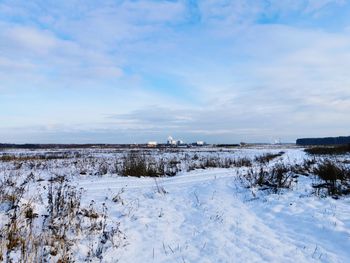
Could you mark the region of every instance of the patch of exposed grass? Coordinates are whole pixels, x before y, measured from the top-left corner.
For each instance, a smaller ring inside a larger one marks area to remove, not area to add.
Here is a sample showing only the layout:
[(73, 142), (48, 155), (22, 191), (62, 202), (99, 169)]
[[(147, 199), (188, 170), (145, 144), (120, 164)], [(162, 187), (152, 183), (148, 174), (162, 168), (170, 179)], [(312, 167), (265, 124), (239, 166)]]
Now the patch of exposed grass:
[(282, 151), (278, 153), (267, 153), (260, 156), (256, 156), (254, 160), (259, 163), (262, 164), (267, 164), (271, 161), (283, 155), (285, 152)]
[(68, 158), (71, 156), (63, 155), (39, 155), (25, 156), (7, 155), (4, 155), (0, 156), (0, 161), (6, 162), (17, 161), (22, 162), (26, 161), (43, 160), (49, 160), (64, 159)]
[[(350, 168), (341, 163), (326, 159), (320, 163), (314, 168), (313, 172), (321, 182), (320, 183), (316, 183), (312, 186), (316, 189), (316, 193), (320, 195), (325, 195), (325, 194), (337, 197), (337, 196), (350, 194)], [(320, 190), (325, 189), (328, 193), (324, 193)]]
[(346, 144), (348, 145), (332, 146), (321, 146), (306, 148), (304, 151), (309, 154), (312, 155), (340, 155), (350, 153), (350, 144)]
[(125, 157), (123, 162), (121, 171), (121, 175), (125, 176), (146, 177), (156, 177), (165, 176), (164, 165), (161, 161), (157, 162), (151, 160), (141, 153), (136, 151), (135, 152), (131, 152)]
[[(118, 224), (114, 224), (113, 227), (107, 226), (107, 207), (102, 203), (102, 211), (95, 208), (93, 200), (89, 207), (81, 207), (81, 191), (69, 183), (65, 176), (56, 176), (51, 178), (46, 186), (47, 197), (41, 195), (40, 200), (46, 202), (46, 211), (37, 210), (34, 200), (34, 196), (29, 199), (22, 196), (29, 194), (22, 191), (29, 190), (24, 186), (19, 177), (12, 175), (0, 181), (0, 203), (5, 202), (12, 202), (13, 204), (7, 209), (5, 222), (1, 222), (0, 229), (0, 262), (77, 262), (73, 251), (80, 240), (84, 238), (96, 241), (89, 244), (89, 250), (84, 261), (89, 262), (102, 262), (104, 252), (110, 247), (118, 247), (125, 238), (119, 230)], [(3, 190), (6, 189), (6, 194)]]
[(257, 170), (250, 169), (247, 173), (242, 174), (240, 178), (244, 185), (249, 188), (257, 187), (261, 190), (271, 190), (274, 192), (278, 192), (280, 189), (289, 188), (292, 186), (294, 175), (291, 167), (286, 165), (282, 163), (276, 163), (273, 167), (269, 168), (265, 166), (262, 166)]

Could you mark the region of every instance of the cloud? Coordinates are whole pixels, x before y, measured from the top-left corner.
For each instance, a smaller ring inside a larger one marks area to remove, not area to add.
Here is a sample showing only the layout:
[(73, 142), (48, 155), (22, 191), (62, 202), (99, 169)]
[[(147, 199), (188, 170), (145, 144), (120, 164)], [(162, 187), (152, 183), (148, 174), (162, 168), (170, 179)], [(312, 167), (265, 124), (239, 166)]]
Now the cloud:
[(317, 12), (322, 9), (323, 9), (328, 6), (333, 4), (341, 6), (347, 3), (346, 2), (345, 0), (310, 0), (308, 1), (304, 12), (307, 13), (313, 13)]
[(8, 40), (11, 44), (15, 44), (14, 48), (17, 50), (25, 49), (32, 52), (46, 54), (51, 51), (58, 46), (58, 41), (50, 32), (46, 31), (40, 31), (34, 28), (29, 28), (17, 26), (18, 27), (11, 27), (4, 30), (2, 37)]
[(1, 41), (0, 48), (0, 66), (2, 70), (0, 77), (3, 82), (20, 83), (25, 83), (30, 86), (37, 84), (38, 79), (41, 86), (48, 88), (55, 86), (57, 84), (56, 80), (70, 86), (75, 86), (79, 83), (85, 85), (92, 81), (96, 83), (102, 80), (113, 80), (118, 79), (123, 76), (123, 70), (120, 65), (120, 61), (113, 61), (107, 53), (81, 47), (78, 43), (70, 40), (66, 40), (61, 38), (50, 31), (27, 26), (14, 25), (4, 22), (0, 24), (0, 37)]
[(149, 1), (136, 1), (132, 2), (128, 1), (123, 3), (120, 7), (120, 14), (124, 15), (134, 22), (138, 21), (142, 21), (142, 23), (157, 23), (161, 22), (172, 23), (178, 23), (184, 20), (186, 8), (182, 1), (165, 1), (161, 2)]
[[(206, 0), (189, 3), (185, 1), (66, 1), (5, 1), (0, 2), (0, 120), (4, 138), (17, 128), (17, 138), (26, 133), (51, 140), (71, 137), (77, 140), (128, 141), (152, 139), (153, 134), (158, 141), (172, 133), (189, 141), (199, 138), (215, 142), (249, 140), (268, 140), (272, 137), (280, 137), (293, 141), (296, 137), (309, 135), (317, 136), (348, 132), (349, 118), (345, 112), (350, 106), (350, 78), (347, 70), (350, 66), (350, 54), (349, 19), (344, 15), (349, 6), (345, 1), (330, 0), (316, 1), (311, 0), (291, 1), (244, 1)], [(334, 22), (335, 15), (340, 18)]]

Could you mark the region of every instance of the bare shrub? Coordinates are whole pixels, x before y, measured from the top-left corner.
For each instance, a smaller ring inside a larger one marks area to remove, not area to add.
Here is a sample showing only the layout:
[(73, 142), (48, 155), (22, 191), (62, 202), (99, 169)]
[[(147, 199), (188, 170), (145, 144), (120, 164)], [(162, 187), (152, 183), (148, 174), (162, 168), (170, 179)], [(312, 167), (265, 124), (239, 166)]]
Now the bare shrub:
[(314, 168), (313, 172), (323, 183), (316, 183), (312, 186), (316, 189), (316, 194), (322, 195), (321, 189), (326, 189), (328, 195), (331, 195), (335, 197), (341, 195), (350, 194), (350, 169), (341, 163), (326, 159), (320, 163)]
[(174, 158), (171, 159), (167, 161), (161, 160), (162, 164), (162, 167), (165, 167), (165, 172), (164, 172), (166, 176), (174, 176), (179, 172), (181, 171), (181, 161), (174, 157)]
[(245, 157), (239, 158), (235, 158), (237, 159), (226, 157), (227, 158), (222, 158), (218, 156), (217, 157), (209, 156), (205, 156), (207, 157), (203, 157), (196, 161), (191, 162), (188, 166), (187, 170), (189, 171), (197, 169), (217, 168), (221, 168), (242, 167), (251, 167), (252, 163), (251, 159)]
[(309, 154), (312, 155), (338, 155), (345, 154), (350, 152), (350, 144), (346, 144), (348, 145), (329, 146), (318, 146), (307, 148), (304, 151)]
[(250, 167), (252, 166), (252, 162), (251, 159), (250, 159), (246, 157), (242, 157), (244, 158), (239, 158), (234, 160), (233, 162), (233, 166), (238, 167)]
[(12, 155), (4, 154), (1, 156), (0, 157), (0, 161), (7, 162), (11, 162), (15, 161), (20, 162), (30, 161), (37, 160), (50, 160), (63, 159), (75, 157), (75, 155), (72, 155), (72, 156), (67, 153), (53, 154), (55, 153), (46, 153), (46, 154), (26, 155)]
[(106, 175), (108, 172), (108, 167), (109, 167), (107, 162), (103, 162), (98, 165), (97, 175), (101, 175), (99, 176)]
[(276, 163), (272, 168), (268, 168), (264, 166), (260, 166), (258, 170), (251, 169), (247, 172), (241, 175), (240, 178), (244, 185), (249, 188), (257, 187), (261, 190), (271, 190), (274, 192), (278, 192), (279, 189), (290, 188), (293, 182), (293, 173), (291, 172), (291, 168), (282, 163)]
[(0, 226), (0, 257), (2, 261), (9, 262), (75, 262), (74, 251), (76, 244), (84, 238), (88, 238), (93, 241), (98, 246), (91, 245), (90, 249), (93, 253), (86, 255), (89, 261), (102, 260), (103, 252), (111, 246), (116, 247), (120, 246), (125, 238), (119, 230), (119, 224), (113, 224), (112, 228), (107, 225), (107, 208), (104, 204), (100, 213), (92, 204), (88, 208), (81, 207), (81, 191), (77, 189), (69, 183), (65, 176), (57, 175), (50, 178), (46, 186), (46, 213), (39, 213), (36, 209), (32, 197), (28, 202), (27, 189), (23, 186), (31, 180), (32, 176), (30, 174), (23, 182), (15, 177), (0, 181), (0, 189), (7, 189), (6, 193), (0, 190), (0, 202), (10, 202), (7, 214), (9, 219)]
[(300, 164), (295, 164), (291, 166), (291, 171), (296, 174), (307, 176), (308, 176), (313, 173), (313, 168), (316, 163), (317, 163), (316, 159), (306, 159)]
[(133, 152), (130, 152), (124, 159), (121, 170), (121, 175), (126, 176), (132, 176), (139, 177), (143, 176), (148, 177), (158, 177), (163, 176), (165, 175), (164, 168), (164, 164), (161, 162), (156, 162), (155, 160), (151, 160), (144, 155), (137, 151)]
[(275, 154), (273, 153), (267, 153), (260, 156), (256, 156), (254, 160), (257, 162), (261, 164), (267, 164), (271, 161), (277, 158), (278, 157), (282, 156), (285, 152), (281, 151), (281, 152)]

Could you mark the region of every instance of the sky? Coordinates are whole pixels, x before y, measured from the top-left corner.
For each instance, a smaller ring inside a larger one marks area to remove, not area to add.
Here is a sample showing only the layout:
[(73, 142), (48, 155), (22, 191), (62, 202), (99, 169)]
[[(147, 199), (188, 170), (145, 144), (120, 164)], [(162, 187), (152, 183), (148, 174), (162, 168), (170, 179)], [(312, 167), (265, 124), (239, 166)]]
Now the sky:
[(203, 140), (209, 143), (272, 142), (278, 139), (284, 142), (294, 142), (296, 138), (350, 135), (350, 0), (182, 0), (178, 1), (64, 0), (0, 0), (0, 142), (7, 143), (140, 143), (150, 141), (164, 142), (169, 135), (187, 142)]

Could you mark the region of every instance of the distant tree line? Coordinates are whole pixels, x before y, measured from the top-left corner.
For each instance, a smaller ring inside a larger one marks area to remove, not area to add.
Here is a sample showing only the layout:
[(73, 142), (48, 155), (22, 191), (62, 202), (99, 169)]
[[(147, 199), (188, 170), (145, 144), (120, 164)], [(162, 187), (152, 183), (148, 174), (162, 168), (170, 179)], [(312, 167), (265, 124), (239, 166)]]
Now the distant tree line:
[(123, 148), (121, 147), (126, 147), (129, 145), (123, 144), (8, 144), (0, 143), (0, 149), (42, 149), (55, 148), (59, 149), (70, 148), (83, 148), (100, 147), (104, 147), (108, 148), (108, 147), (112, 148), (117, 147)]
[(296, 144), (299, 145), (337, 145), (350, 144), (350, 136), (344, 136), (340, 137), (334, 137), (316, 138), (305, 138), (297, 139)]

